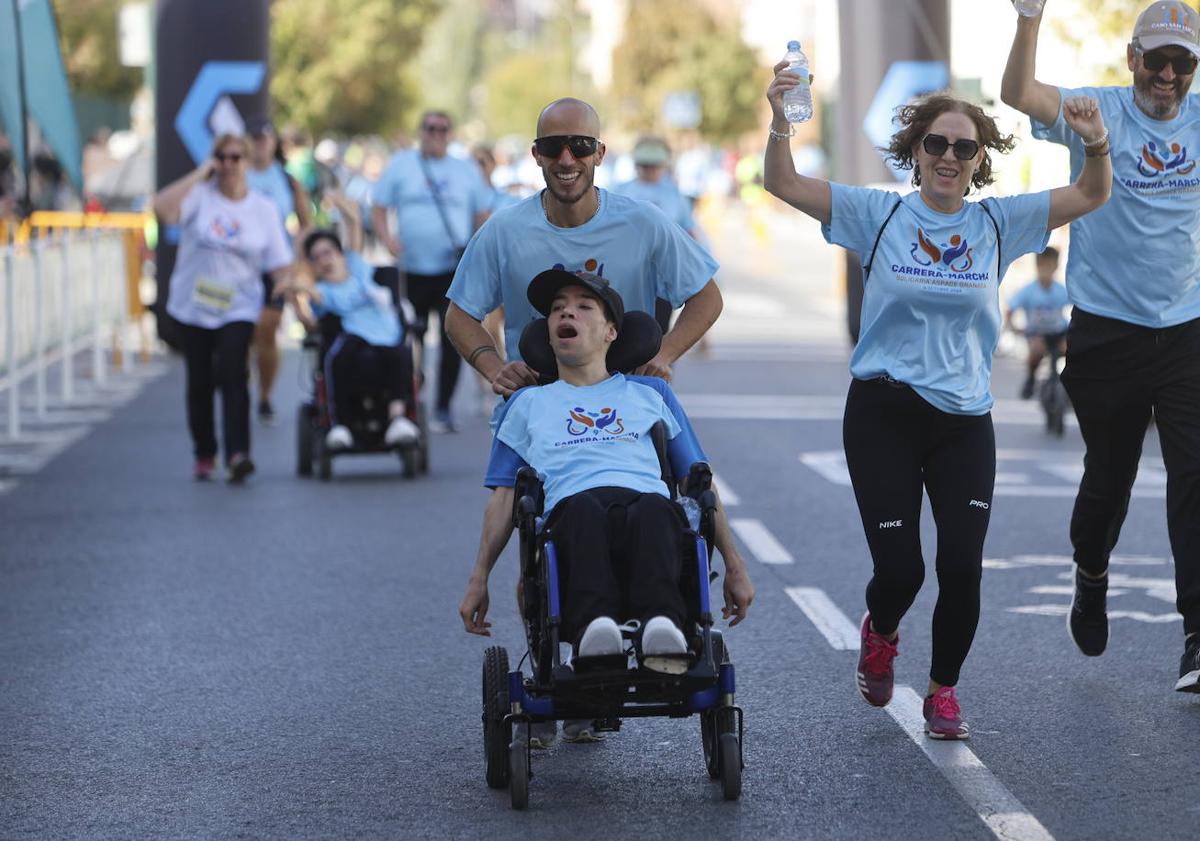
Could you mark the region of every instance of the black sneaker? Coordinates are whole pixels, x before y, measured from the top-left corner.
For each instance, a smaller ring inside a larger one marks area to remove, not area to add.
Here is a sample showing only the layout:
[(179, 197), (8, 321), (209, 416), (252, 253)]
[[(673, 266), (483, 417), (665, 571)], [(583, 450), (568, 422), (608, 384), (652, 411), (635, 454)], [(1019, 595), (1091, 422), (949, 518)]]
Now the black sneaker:
[(1106, 611), (1106, 596), (1108, 584), (1107, 572), (1102, 578), (1092, 579), (1085, 576), (1076, 568), (1074, 599), (1068, 617), (1068, 629), (1073, 640), (1081, 652), (1088, 656), (1100, 656), (1106, 648), (1109, 633)]
[(1027, 400), (1032, 398), (1035, 390), (1035, 379), (1031, 375), (1024, 383), (1020, 391), (1020, 399)]
[(273, 426), (277, 423), (277, 418), (273, 408), (269, 400), (263, 399), (258, 403), (258, 417), (261, 423), (268, 426)]
[(1179, 678), (1175, 686), (1176, 691), (1194, 693), (1200, 693), (1200, 632), (1188, 637), (1185, 641), (1185, 651), (1181, 658)]
[(228, 461), (226, 470), (227, 474), (227, 481), (231, 484), (240, 484), (244, 482), (246, 478), (255, 471), (255, 466), (249, 457), (243, 453), (235, 453)]

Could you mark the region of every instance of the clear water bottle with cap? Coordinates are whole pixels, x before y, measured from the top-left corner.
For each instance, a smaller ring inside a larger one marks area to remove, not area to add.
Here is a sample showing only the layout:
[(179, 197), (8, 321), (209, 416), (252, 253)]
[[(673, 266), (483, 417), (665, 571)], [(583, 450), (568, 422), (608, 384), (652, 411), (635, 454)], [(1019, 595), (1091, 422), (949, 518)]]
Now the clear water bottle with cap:
[(809, 82), (810, 74), (809, 63), (798, 41), (788, 41), (785, 59), (788, 63), (787, 71), (797, 74), (801, 80), (800, 84), (784, 92), (783, 97), (783, 105), (785, 117), (789, 123), (805, 122), (812, 118), (813, 110), (811, 91)]
[(1044, 6), (1045, 0), (1013, 0), (1013, 4), (1020, 15), (1027, 17), (1035, 17), (1041, 13)]

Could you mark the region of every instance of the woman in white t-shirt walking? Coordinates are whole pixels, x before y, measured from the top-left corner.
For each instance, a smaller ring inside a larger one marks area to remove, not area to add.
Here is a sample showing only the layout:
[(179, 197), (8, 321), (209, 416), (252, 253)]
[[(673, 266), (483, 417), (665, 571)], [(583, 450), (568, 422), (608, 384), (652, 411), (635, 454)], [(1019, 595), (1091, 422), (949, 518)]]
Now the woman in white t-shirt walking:
[(255, 470), (250, 457), (248, 369), (248, 350), (263, 303), (262, 274), (269, 273), (278, 286), (287, 281), (293, 257), (270, 199), (250, 191), (245, 176), (250, 150), (244, 137), (226, 134), (215, 139), (212, 159), (158, 192), (154, 205), (162, 224), (179, 226), (179, 249), (170, 284), (167, 312), (183, 325), (183, 344), (187, 367), (187, 409), (195, 456), (194, 477), (202, 481), (212, 477), (218, 448), (213, 419), (213, 393), (221, 389), (223, 439), (228, 480), (239, 483)]

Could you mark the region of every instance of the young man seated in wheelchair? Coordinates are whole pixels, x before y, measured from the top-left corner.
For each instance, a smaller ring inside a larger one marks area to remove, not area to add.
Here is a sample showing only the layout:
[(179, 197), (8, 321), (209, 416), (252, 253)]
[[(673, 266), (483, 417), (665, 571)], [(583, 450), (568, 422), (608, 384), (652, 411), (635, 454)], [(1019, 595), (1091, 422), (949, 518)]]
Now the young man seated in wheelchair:
[(400, 447), (417, 442), (421, 431), (407, 415), (413, 395), (414, 368), (411, 349), (405, 341), (405, 327), (390, 290), (374, 281), (374, 270), (358, 253), (362, 237), (356, 209), (351, 203), (340, 199), (336, 204), (346, 223), (348, 250), (344, 250), (340, 238), (330, 230), (313, 230), (303, 239), (303, 252), (315, 282), (304, 284), (296, 289), (295, 301), (299, 318), (310, 332), (319, 332), (330, 343), (324, 348), (323, 371), (331, 418), (325, 444), (332, 450), (348, 450), (368, 442), (356, 441), (350, 423), (359, 411), (357, 398), (363, 389), (374, 386), (386, 391), (388, 424), (382, 440), (387, 447)]
[[(561, 597), (560, 641), (573, 643), (573, 664), (582, 669), (590, 658), (619, 657), (625, 649), (620, 625), (628, 630), (640, 624), (640, 653), (643, 667), (668, 673), (686, 672), (688, 645), (683, 632), (696, 609), (687, 605), (680, 589), (687, 519), (679, 505), (672, 501), (650, 430), (659, 423), (667, 430), (667, 451), (674, 475), (685, 477), (694, 463), (706, 461), (683, 410), (663, 379), (609, 373), (610, 348), (621, 357), (622, 339), (641, 340), (631, 331), (621, 332), (626, 318), (621, 298), (603, 278), (551, 269), (534, 278), (527, 295), (535, 310), (547, 316), (549, 344), (557, 364), (558, 381), (520, 390), (508, 401), (498, 421), (486, 484), (493, 489), (485, 514), (480, 551), (459, 611), (467, 632), (490, 636), (488, 578), (513, 529), (514, 486), (519, 468), (529, 465), (544, 484), (546, 525), (556, 549)], [(724, 617), (742, 620), (755, 592), (740, 558), (726, 561)]]

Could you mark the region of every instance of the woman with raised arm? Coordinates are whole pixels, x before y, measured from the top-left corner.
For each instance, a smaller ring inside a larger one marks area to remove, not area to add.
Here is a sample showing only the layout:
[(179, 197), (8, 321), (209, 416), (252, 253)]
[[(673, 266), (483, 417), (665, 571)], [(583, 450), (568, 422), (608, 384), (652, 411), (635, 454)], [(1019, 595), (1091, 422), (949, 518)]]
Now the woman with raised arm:
[(231, 482), (241, 482), (255, 470), (250, 455), (248, 371), (248, 351), (264, 298), (261, 276), (266, 272), (280, 286), (287, 282), (293, 257), (270, 199), (249, 190), (245, 174), (250, 148), (245, 138), (224, 133), (215, 140), (211, 159), (158, 192), (153, 205), (162, 225), (179, 227), (179, 248), (170, 284), (167, 312), (181, 324), (187, 369), (187, 406), (189, 427), (194, 443), (194, 477), (200, 481), (212, 478), (218, 448), (214, 425), (213, 391), (221, 389), (226, 475)]
[(865, 286), (859, 342), (852, 355), (843, 433), (846, 459), (873, 562), (856, 676), (860, 692), (869, 703), (884, 707), (892, 697), (899, 624), (922, 586), (925, 570), (919, 537), (922, 488), (928, 493), (937, 529), (936, 569), (939, 593), (933, 617), (932, 662), (924, 705), (925, 731), (933, 739), (963, 739), (969, 737), (955, 689), (978, 624), (983, 547), (989, 520), (995, 475), (995, 444), (991, 416), (990, 369), (1001, 325), (997, 288), (1009, 264), (1022, 254), (1042, 251), (1052, 230), (1104, 204), (1111, 189), (1108, 137), (1096, 100), (1081, 96), (1064, 102), (1065, 120), (1085, 141), (1089, 156), (1078, 180), (1070, 186), (1028, 195), (967, 201), (965, 196), (992, 183), (992, 152), (1006, 153), (1014, 144), (979, 107), (942, 92), (898, 109), (899, 128), (885, 152), (900, 169), (911, 169), (916, 192), (903, 196), (887, 191), (847, 186), (797, 174), (792, 161), (781, 96), (800, 81), (781, 61), (766, 94), (774, 113), (765, 155), (764, 185), (769, 192), (821, 222), (826, 240), (861, 254)]

